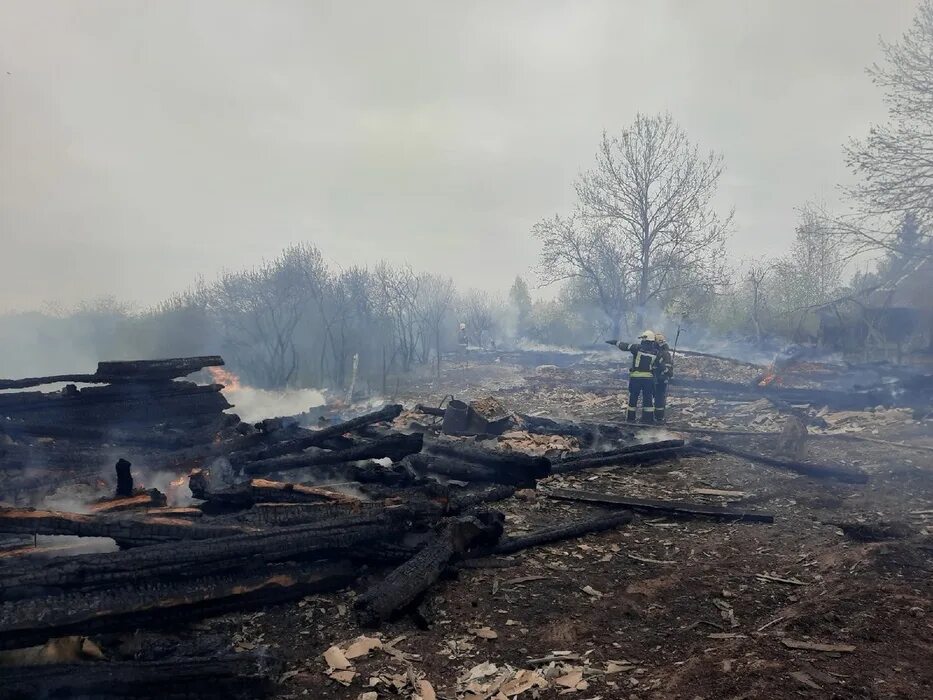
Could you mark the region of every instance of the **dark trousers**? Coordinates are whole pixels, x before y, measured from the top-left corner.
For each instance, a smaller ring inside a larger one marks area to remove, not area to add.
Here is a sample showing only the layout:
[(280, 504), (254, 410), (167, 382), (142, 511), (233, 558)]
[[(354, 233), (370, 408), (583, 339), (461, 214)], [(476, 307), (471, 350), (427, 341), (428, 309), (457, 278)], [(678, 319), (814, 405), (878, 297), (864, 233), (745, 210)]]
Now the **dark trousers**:
[(654, 403), (655, 409), (654, 413), (656, 422), (663, 422), (665, 418), (666, 403), (668, 387), (668, 381), (656, 381), (654, 392)]
[(629, 396), (627, 412), (627, 420), (633, 423), (636, 419), (636, 411), (640, 395), (642, 403), (642, 422), (654, 422), (654, 395), (655, 381), (653, 377), (631, 377), (629, 380)]

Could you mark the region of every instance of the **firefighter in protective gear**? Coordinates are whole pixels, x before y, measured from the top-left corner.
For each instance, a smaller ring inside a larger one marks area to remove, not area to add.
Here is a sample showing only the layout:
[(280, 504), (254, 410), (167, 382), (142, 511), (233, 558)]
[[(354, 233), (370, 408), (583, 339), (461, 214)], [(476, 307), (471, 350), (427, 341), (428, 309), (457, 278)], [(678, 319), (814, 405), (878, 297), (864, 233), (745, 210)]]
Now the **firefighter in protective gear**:
[(664, 422), (665, 418), (668, 383), (673, 375), (673, 357), (665, 336), (661, 333), (655, 333), (655, 339), (659, 352), (657, 365), (655, 369), (654, 416), (656, 422)]
[(650, 330), (646, 330), (639, 337), (639, 343), (629, 343), (613, 340), (605, 341), (624, 351), (632, 353), (632, 364), (630, 368), (629, 391), (629, 396), (626, 419), (630, 422), (636, 421), (638, 400), (640, 396), (642, 401), (642, 423), (654, 423), (654, 401), (655, 371), (658, 361), (659, 351), (655, 341), (655, 334)]

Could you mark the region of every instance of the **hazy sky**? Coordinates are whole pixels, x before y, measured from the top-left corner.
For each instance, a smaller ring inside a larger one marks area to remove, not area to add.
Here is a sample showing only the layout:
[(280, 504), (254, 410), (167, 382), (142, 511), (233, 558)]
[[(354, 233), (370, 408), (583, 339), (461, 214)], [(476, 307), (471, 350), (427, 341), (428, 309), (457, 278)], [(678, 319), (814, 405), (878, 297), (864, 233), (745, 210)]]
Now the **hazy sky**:
[(182, 0), (2, 0), (0, 9), (0, 308), (29, 308), (53, 299), (67, 303), (108, 293), (147, 304), (220, 269), (247, 266), (295, 241), (310, 240), (337, 266), (389, 260), (450, 274), (459, 285), (503, 288), (534, 265), (538, 246), (528, 233), (535, 220), (572, 207), (574, 176), (591, 162), (602, 130), (618, 130), (640, 112), (669, 110), (701, 146), (723, 151), (728, 169), (720, 192), (723, 209), (735, 205), (737, 227), (730, 246), (737, 257), (782, 251), (794, 234), (795, 208), (811, 197), (832, 201), (846, 174), (840, 145), (885, 115), (879, 94), (863, 71), (879, 55), (878, 36), (896, 39), (911, 21), (915, 0), (446, 1)]

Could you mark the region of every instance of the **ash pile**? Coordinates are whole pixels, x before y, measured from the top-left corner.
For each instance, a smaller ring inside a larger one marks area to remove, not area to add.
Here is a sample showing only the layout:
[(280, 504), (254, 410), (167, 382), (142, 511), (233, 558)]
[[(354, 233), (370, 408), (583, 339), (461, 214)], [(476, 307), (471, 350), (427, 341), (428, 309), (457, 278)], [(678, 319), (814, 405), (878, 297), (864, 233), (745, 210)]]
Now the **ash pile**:
[[(432, 584), (473, 560), (623, 526), (639, 511), (730, 521), (770, 522), (769, 514), (671, 502), (628, 499), (563, 489), (550, 496), (606, 506), (604, 514), (515, 537), (506, 534), (503, 515), (488, 505), (561, 474), (612, 465), (653, 463), (699, 449), (677, 439), (638, 443), (630, 427), (567, 422), (510, 413), (494, 399), (449, 403), (445, 408), (389, 406), (311, 430), (295, 418), (273, 418), (249, 426), (230, 414), (220, 387), (175, 379), (224, 361), (215, 357), (101, 364), (95, 374), (5, 381), (5, 389), (29, 388), (53, 381), (103, 383), (103, 387), (3, 395), (2, 491), (0, 573), (0, 653), (15, 665), (0, 669), (4, 697), (70, 696), (113, 697), (256, 697), (273, 692), (283, 668), (261, 647), (233, 653), (223, 639), (187, 649), (155, 643), (125, 652), (126, 640), (142, 630), (165, 631), (229, 612), (241, 612), (348, 587), (355, 591), (355, 613), (359, 626), (372, 628), (401, 615), (419, 615), (419, 601)], [(172, 474), (172, 484), (190, 492), (190, 504), (173, 504), (171, 496), (140, 481), (138, 474)], [(71, 509), (49, 508), (50, 496), (71, 493)], [(103, 551), (89, 551), (84, 543), (102, 538), (111, 545)], [(39, 543), (37, 537), (70, 539)]]

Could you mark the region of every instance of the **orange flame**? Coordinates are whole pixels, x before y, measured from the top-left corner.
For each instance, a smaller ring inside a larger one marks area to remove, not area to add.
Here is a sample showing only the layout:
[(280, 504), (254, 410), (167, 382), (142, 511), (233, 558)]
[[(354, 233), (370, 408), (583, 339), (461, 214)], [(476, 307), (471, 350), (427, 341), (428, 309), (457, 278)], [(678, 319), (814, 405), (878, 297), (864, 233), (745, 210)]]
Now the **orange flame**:
[(229, 393), (238, 391), (242, 388), (239, 377), (233, 373), (220, 367), (211, 367), (207, 368), (215, 383), (220, 384), (224, 386), (223, 393)]

